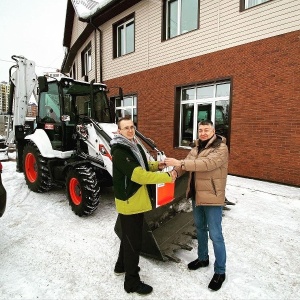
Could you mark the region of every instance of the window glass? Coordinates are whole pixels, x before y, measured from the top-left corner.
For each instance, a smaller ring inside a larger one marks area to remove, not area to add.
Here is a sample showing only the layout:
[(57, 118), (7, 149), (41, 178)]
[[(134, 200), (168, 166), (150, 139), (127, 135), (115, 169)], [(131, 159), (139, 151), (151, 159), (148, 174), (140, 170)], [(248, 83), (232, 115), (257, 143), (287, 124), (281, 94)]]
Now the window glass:
[(91, 49), (89, 49), (87, 53), (87, 63), (86, 61), (87, 66), (87, 70), (88, 72), (92, 70), (92, 62)]
[(196, 92), (195, 88), (190, 88), (186, 89), (183, 89), (182, 92), (182, 100), (191, 100), (195, 99)]
[(94, 116), (96, 120), (96, 121), (101, 122), (107, 122), (107, 123), (111, 122), (110, 110), (109, 109), (107, 101), (106, 94), (100, 91), (101, 92), (95, 93), (94, 94)]
[(127, 116), (127, 115), (132, 116), (132, 112), (131, 109), (126, 108), (125, 110), (124, 108), (124, 115)]
[(168, 33), (169, 38), (171, 38), (177, 35), (178, 35), (178, 1), (169, 1), (168, 4), (168, 10), (169, 14), (168, 21), (169, 35)]
[(45, 122), (50, 122), (54, 123), (60, 121), (60, 106), (58, 88), (58, 87), (55, 81), (54, 83), (49, 83), (49, 85), (48, 92), (42, 92), (40, 97), (39, 112), (39, 117), (40, 115), (42, 121)]
[(197, 89), (197, 99), (211, 98), (214, 97), (214, 85), (211, 85), (209, 86), (198, 87)]
[(216, 97), (229, 96), (230, 90), (230, 84), (228, 83), (225, 83), (221, 84), (217, 84), (216, 91)]
[(182, 121), (181, 140), (181, 146), (189, 146), (193, 139), (194, 123), (193, 119), (194, 113), (194, 104), (185, 104), (183, 105), (182, 106)]
[(216, 101), (215, 118), (215, 127), (216, 133), (225, 137), (228, 138), (228, 134), (229, 122), (228, 118), (229, 112), (229, 101), (227, 100), (219, 100), (221, 101)]
[(134, 51), (134, 23), (133, 21), (128, 24), (127, 23), (126, 30), (126, 53), (130, 53)]
[(124, 98), (123, 102), (123, 106), (132, 106), (132, 98), (130, 97), (128, 98)]
[(212, 108), (212, 104), (210, 103), (208, 104), (198, 104), (198, 110), (197, 119), (197, 123), (201, 121), (210, 120), (211, 120)]
[(75, 120), (75, 116), (76, 114), (73, 101), (71, 95), (67, 94), (68, 95), (64, 95), (64, 102), (63, 100), (64, 106), (64, 114), (70, 116), (70, 119), (69, 124), (74, 124)]
[(198, 15), (198, 0), (182, 0), (181, 11), (182, 11), (181, 16), (181, 33), (185, 33), (195, 29), (197, 28), (198, 20), (197, 21)]
[(118, 107), (119, 107), (123, 104), (122, 103), (120, 98), (116, 98), (115, 102), (115, 106)]
[(82, 67), (82, 76), (88, 75), (88, 71), (89, 73), (92, 69), (92, 54), (91, 45), (89, 44), (87, 48), (81, 53)]
[(124, 34), (123, 35), (124, 30), (124, 26), (123, 25), (118, 27), (118, 56), (121, 56), (125, 54), (125, 43), (124, 38), (122, 38)]
[(245, 9), (261, 4), (267, 2), (271, 0), (245, 0)]
[(122, 111), (120, 110), (116, 110), (115, 115), (116, 113), (116, 118), (117, 120), (121, 118), (122, 116)]

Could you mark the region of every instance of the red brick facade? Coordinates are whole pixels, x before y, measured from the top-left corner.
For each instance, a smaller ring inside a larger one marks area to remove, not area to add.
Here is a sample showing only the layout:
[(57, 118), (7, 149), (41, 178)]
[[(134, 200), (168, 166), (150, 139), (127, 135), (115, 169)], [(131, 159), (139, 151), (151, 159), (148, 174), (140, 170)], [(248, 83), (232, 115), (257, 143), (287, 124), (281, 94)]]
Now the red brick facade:
[(205, 55), (107, 81), (108, 86), (122, 86), (125, 95), (133, 93), (137, 95), (138, 103), (138, 127), (141, 132), (155, 141), (159, 149), (164, 150), (169, 157), (184, 158), (188, 150), (174, 148), (174, 126), (178, 127), (179, 117), (175, 118), (174, 111), (176, 100), (175, 90), (177, 86), (181, 86), (226, 78), (231, 80), (230, 154), (229, 174), (300, 186), (300, 115), (298, 109), (300, 105), (300, 31), (290, 33), (282, 35)]

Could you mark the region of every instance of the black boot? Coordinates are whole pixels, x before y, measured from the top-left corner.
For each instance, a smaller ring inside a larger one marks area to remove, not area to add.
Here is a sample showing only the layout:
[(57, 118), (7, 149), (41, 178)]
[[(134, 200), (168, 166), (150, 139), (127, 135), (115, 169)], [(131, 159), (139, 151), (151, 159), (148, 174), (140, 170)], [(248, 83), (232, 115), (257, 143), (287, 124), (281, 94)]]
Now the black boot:
[(214, 291), (216, 291), (220, 289), (222, 285), (225, 280), (226, 276), (225, 274), (219, 274), (215, 273), (213, 277), (208, 286), (208, 288)]
[(124, 290), (128, 293), (137, 293), (141, 295), (145, 295), (150, 294), (153, 290), (153, 289), (150, 285), (143, 283), (145, 282), (140, 281), (139, 284), (136, 289), (129, 289), (131, 290), (126, 289)]
[(188, 264), (188, 269), (193, 270), (197, 270), (199, 268), (203, 267), (207, 267), (209, 264), (209, 259), (205, 260), (199, 260), (197, 257), (197, 259), (193, 261)]

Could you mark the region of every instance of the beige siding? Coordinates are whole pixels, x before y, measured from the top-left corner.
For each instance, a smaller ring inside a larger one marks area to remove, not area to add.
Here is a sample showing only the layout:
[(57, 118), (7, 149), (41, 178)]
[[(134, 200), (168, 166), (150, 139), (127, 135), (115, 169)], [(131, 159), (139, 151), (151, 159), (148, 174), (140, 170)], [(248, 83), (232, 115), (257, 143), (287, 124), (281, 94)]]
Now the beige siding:
[[(193, 31), (166, 41), (161, 41), (162, 15), (162, 2), (157, 0), (144, 0), (115, 18), (111, 20), (101, 27), (103, 34), (103, 79), (105, 80), (133, 73), (216, 51), (285, 33), (300, 29), (300, 0), (275, 0), (242, 12), (239, 11), (239, 1), (225, 0), (216, 1), (206, 0), (200, 1), (200, 29)], [(135, 52), (113, 60), (112, 49), (112, 24), (133, 12), (135, 12)]]
[(79, 80), (83, 80), (84, 79), (82, 75), (82, 69), (81, 54), (85, 49), (90, 42), (91, 42), (92, 62), (92, 69), (88, 74), (88, 80), (89, 82), (94, 79), (96, 79), (95, 74), (95, 46), (94, 48), (95, 42), (95, 36), (94, 31), (90, 36), (89, 38), (84, 45), (80, 48), (76, 57), (75, 60), (77, 63), (77, 77)]
[[(275, 0), (242, 12), (239, 11), (239, 1), (225, 0), (214, 1), (208, 0), (200, 1), (200, 28), (166, 41), (162, 41), (162, 1), (154, 0), (144, 0), (101, 26), (102, 36), (102, 56), (103, 64), (102, 69), (103, 81), (167, 64), (247, 43), (300, 29), (300, 0)], [(135, 52), (118, 58), (113, 59), (113, 37), (112, 32), (113, 24), (133, 12), (135, 13)], [(93, 32), (85, 44), (81, 47), (75, 59), (78, 79), (81, 79), (81, 53), (88, 43), (92, 41), (92, 50), (93, 68), (89, 75), (89, 80), (96, 79), (100, 82), (100, 48), (99, 33)], [(73, 23), (72, 46), (87, 25), (88, 24), (79, 21), (76, 16)], [(97, 77), (95, 73), (95, 39), (96, 37)]]
[(71, 46), (75, 43), (77, 39), (83, 31), (87, 25), (87, 23), (79, 21), (79, 20), (76, 14), (73, 16), (75, 16), (73, 20), (72, 36), (71, 41)]
[[(148, 36), (147, 34), (148, 28), (147, 16), (148, 12), (148, 1), (143, 1), (138, 4), (132, 9), (126, 11), (101, 27), (103, 34), (103, 80), (109, 79), (116, 76), (113, 74), (126, 74), (137, 71), (147, 69), (148, 67)], [(113, 24), (117, 21), (128, 15), (133, 12), (135, 12), (135, 52), (118, 58), (113, 59), (113, 37), (112, 32), (113, 28)]]

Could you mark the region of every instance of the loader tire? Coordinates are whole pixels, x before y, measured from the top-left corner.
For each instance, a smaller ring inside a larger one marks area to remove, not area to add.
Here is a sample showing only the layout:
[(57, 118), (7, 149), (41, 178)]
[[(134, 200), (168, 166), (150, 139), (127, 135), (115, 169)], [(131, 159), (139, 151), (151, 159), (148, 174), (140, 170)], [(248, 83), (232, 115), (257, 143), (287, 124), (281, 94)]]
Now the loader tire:
[(39, 150), (35, 144), (30, 142), (24, 147), (23, 156), (23, 167), (26, 183), (31, 191), (43, 193), (51, 189), (52, 183), (49, 170), (47, 164), (47, 159), (42, 156)]
[(89, 165), (81, 165), (70, 169), (67, 174), (66, 182), (66, 186), (69, 203), (72, 209), (76, 215), (81, 216), (89, 215), (93, 213), (97, 209), (99, 202), (100, 191), (100, 187), (97, 179), (96, 174), (93, 170)]

